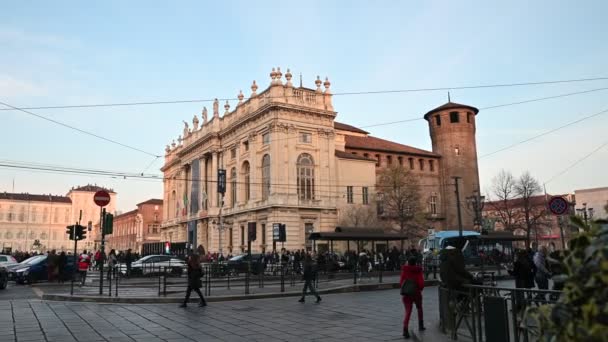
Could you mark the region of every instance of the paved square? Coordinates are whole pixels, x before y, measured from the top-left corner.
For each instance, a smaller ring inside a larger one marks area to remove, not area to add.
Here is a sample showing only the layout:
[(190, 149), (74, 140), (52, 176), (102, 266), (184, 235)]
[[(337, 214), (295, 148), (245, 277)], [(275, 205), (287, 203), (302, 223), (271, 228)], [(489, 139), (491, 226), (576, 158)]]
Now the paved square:
[[(393, 341), (402, 340), (401, 333), (403, 310), (398, 290), (325, 295), (321, 304), (314, 304), (314, 298), (310, 296), (305, 304), (298, 303), (296, 297), (210, 303), (205, 309), (192, 304), (186, 309), (179, 308), (174, 304), (137, 305), (133, 304), (97, 304), (62, 302), (49, 302), (37, 300), (0, 300), (0, 341), (6, 342), (39, 341), (81, 341), (85, 342), (102, 341), (144, 341), (149, 342), (176, 341)], [(425, 288), (425, 312), (427, 331), (421, 334), (414, 330), (422, 341), (449, 341), (437, 332), (438, 309), (436, 287)], [(417, 328), (417, 316), (413, 314), (411, 327)]]

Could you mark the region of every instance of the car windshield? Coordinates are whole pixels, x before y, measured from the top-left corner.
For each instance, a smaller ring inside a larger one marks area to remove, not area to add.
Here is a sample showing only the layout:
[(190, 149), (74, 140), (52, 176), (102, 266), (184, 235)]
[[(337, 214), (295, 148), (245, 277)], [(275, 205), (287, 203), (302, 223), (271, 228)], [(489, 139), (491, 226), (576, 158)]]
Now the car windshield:
[(46, 258), (46, 256), (42, 255), (37, 255), (39, 256), (34, 256), (27, 259), (21, 262), (21, 264), (34, 264), (40, 261), (41, 260)]
[(149, 259), (153, 257), (155, 257), (155, 255), (150, 255), (143, 257), (139, 259), (136, 261), (134, 262), (139, 263), (140, 263), (144, 262)]
[(245, 258), (247, 256), (245, 255), (237, 255), (239, 256), (235, 256), (228, 260), (231, 261), (239, 261)]

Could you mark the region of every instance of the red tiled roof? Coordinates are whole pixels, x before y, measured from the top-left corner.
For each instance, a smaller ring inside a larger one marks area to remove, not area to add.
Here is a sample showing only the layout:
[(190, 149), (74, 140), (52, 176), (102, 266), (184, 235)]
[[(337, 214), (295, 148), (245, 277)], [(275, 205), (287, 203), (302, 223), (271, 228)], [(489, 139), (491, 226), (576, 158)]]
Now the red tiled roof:
[(334, 121), (334, 128), (340, 130), (349, 131), (357, 133), (365, 134), (369, 134), (369, 132), (363, 130), (353, 126), (346, 124)]
[(48, 202), (71, 203), (71, 199), (69, 197), (46, 194), (39, 194), (17, 193), (10, 193), (4, 192), (0, 194), (0, 199), (8, 200), (25, 201)]
[(351, 153), (337, 150), (335, 150), (335, 156), (339, 158), (348, 159), (358, 160), (371, 161), (375, 162), (375, 160), (373, 159), (367, 158), (363, 156), (357, 155), (355, 155)]
[(432, 152), (397, 143), (390, 141), (370, 136), (363, 137), (346, 135), (345, 138), (345, 147), (347, 148), (371, 150), (372, 151), (378, 151), (409, 154), (433, 157), (440, 157), (440, 155)]
[(148, 200), (137, 204), (137, 206), (147, 204), (161, 205), (163, 204), (163, 200), (161, 199), (150, 199)]
[[(492, 211), (498, 208), (503, 208), (508, 207), (512, 208), (523, 207), (524, 203), (522, 198), (516, 198), (508, 200), (506, 203), (500, 200), (496, 201), (491, 201), (485, 202), (484, 207), (484, 211)], [(553, 196), (549, 195), (545, 199), (545, 195), (538, 195), (530, 197), (530, 203), (532, 207), (545, 206), (547, 201)]]
[(476, 108), (468, 105), (460, 104), (452, 102), (449, 102), (436, 108), (428, 112), (424, 115), (424, 119), (428, 120), (428, 116), (436, 112), (449, 109), (467, 109), (472, 111), (476, 114), (480, 111)]
[(123, 213), (114, 217), (114, 221), (118, 220), (118, 219), (126, 217), (137, 213), (138, 211), (138, 209), (135, 209), (128, 212)]
[(71, 191), (79, 191), (96, 192), (102, 190), (106, 191), (110, 193), (114, 193), (113, 189), (110, 189), (102, 187), (95, 185), (88, 184), (88, 185), (76, 187), (77, 188), (72, 188)]

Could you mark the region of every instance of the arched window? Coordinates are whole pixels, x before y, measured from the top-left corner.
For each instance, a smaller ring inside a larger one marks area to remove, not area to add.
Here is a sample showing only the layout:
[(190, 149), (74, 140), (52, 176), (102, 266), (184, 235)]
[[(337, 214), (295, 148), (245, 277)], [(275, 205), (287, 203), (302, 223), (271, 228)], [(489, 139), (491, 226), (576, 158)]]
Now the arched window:
[(270, 157), (267, 153), (263, 158), (262, 161), (262, 198), (263, 200), (267, 200), (269, 196), (270, 192)]
[(298, 193), (299, 199), (306, 200), (310, 200), (314, 199), (314, 164), (312, 156), (308, 154), (304, 153), (298, 157), (297, 162), (297, 173)]
[(235, 207), (237, 200), (237, 172), (235, 167), (234, 166), (231, 170), (231, 175), (230, 173), (231, 181), (231, 203), (232, 207)]
[[(20, 232), (17, 233), (17, 239), (23, 239), (25, 238), (25, 234), (24, 233), (20, 231)], [(7, 233), (7, 235), (9, 234), (11, 233)], [(9, 238), (8, 235), (7, 238)], [(11, 236), (12, 238), (12, 233)]]
[(243, 162), (242, 170), (244, 182), (244, 191), (245, 189), (244, 197), (245, 201), (249, 201), (251, 192), (250, 191), (250, 165), (248, 161)]

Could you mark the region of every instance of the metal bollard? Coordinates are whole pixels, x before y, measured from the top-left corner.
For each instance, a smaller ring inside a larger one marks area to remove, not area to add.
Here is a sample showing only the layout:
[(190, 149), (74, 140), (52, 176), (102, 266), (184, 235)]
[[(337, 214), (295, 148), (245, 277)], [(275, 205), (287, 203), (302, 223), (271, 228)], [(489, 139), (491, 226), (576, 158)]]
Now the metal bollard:
[(382, 263), (380, 263), (379, 268), (379, 283), (382, 283), (383, 281), (383, 274), (384, 264)]
[(356, 286), (357, 282), (357, 263), (356, 263), (353, 268), (354, 279), (354, 283)]
[(282, 267), (280, 273), (281, 292), (285, 292), (285, 284), (284, 271), (284, 267)]
[(115, 297), (118, 297), (118, 289), (119, 277), (116, 271), (116, 268), (114, 268), (115, 285)]
[(108, 288), (109, 286), (108, 292), (108, 296), (111, 297), (112, 291), (112, 269), (114, 268), (109, 268), (107, 272), (108, 276)]
[(163, 281), (163, 296), (166, 296), (167, 294), (167, 275), (166, 266), (164, 270)]
[(250, 263), (248, 263), (248, 266), (245, 277), (245, 294), (249, 294), (249, 281), (250, 267)]

